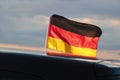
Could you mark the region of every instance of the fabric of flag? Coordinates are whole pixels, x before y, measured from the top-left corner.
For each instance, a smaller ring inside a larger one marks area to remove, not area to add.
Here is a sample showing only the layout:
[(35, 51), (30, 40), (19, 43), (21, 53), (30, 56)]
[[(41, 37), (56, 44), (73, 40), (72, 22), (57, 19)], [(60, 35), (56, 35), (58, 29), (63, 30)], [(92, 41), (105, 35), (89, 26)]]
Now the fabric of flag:
[(46, 54), (51, 55), (65, 56), (74, 57), (79, 57), (92, 58), (96, 58), (96, 55), (98, 47), (98, 42), (100, 37), (102, 33), (101, 29), (98, 26), (90, 24), (84, 23), (79, 22), (71, 20), (59, 15), (54, 14), (54, 15), (51, 16), (50, 21), (48, 33), (47, 44), (47, 48), (59, 51), (61, 51), (61, 53), (53, 52), (49, 52)]

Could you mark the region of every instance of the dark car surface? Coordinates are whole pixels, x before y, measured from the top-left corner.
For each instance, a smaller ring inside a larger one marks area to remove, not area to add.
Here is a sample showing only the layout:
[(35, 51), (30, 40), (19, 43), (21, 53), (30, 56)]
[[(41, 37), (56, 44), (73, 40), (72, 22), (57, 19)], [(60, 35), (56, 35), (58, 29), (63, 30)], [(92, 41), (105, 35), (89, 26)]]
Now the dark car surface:
[(120, 80), (120, 68), (116, 67), (109, 67), (105, 65), (100, 64), (95, 62), (91, 62), (79, 60), (75, 60), (67, 58), (60, 57), (46, 56), (30, 54), (19, 53), (11, 52), (0, 52), (0, 80)]

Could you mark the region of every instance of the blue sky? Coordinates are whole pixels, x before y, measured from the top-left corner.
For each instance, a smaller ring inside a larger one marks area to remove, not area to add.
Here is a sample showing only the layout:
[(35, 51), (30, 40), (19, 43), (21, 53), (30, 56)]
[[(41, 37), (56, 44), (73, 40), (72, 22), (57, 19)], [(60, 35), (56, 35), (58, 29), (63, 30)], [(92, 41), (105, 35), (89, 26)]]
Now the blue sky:
[(120, 53), (120, 51), (118, 52), (120, 49), (120, 5), (119, 6), (120, 0), (0, 0), (0, 43), (4, 43), (22, 45), (39, 47), (43, 47), (45, 46), (45, 42), (47, 30), (49, 22), (49, 18), (52, 14), (56, 14), (67, 17), (68, 18), (76, 21), (89, 23), (92, 24), (99, 26), (103, 31), (103, 33), (100, 39), (99, 44), (99, 50), (117, 50), (118, 53)]

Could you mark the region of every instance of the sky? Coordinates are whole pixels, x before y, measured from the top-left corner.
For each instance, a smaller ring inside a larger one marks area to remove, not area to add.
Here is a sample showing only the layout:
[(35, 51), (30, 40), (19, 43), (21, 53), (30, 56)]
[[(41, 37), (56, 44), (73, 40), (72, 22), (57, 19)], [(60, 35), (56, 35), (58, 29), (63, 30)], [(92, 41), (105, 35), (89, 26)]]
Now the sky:
[(120, 8), (119, 10), (120, 7), (119, 2), (120, 4), (120, 0), (0, 0), (0, 43), (4, 44), (12, 44), (29, 46), (40, 47), (45, 47), (47, 31), (49, 23), (49, 19), (51, 15), (56, 14), (66, 17), (66, 18), (80, 22), (83, 22), (93, 24), (98, 26), (102, 29), (103, 33), (99, 40), (98, 49), (101, 51), (115, 53), (120, 53)]

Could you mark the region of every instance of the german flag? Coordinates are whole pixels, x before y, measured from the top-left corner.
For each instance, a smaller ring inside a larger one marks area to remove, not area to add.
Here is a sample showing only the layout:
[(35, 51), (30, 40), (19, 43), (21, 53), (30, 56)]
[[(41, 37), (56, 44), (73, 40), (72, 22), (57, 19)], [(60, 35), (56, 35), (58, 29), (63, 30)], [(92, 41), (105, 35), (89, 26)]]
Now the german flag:
[(61, 53), (51, 52), (46, 53), (49, 55), (52, 55), (65, 56), (72, 57), (78, 57), (91, 58), (95, 59), (96, 57), (97, 50), (98, 46), (98, 42), (100, 37), (102, 33), (101, 29), (97, 26), (90, 24), (78, 22), (71, 20), (59, 15), (54, 14), (54, 15), (51, 16), (50, 21), (48, 33), (47, 44), (47, 48), (49, 48), (54, 50), (61, 51)]

